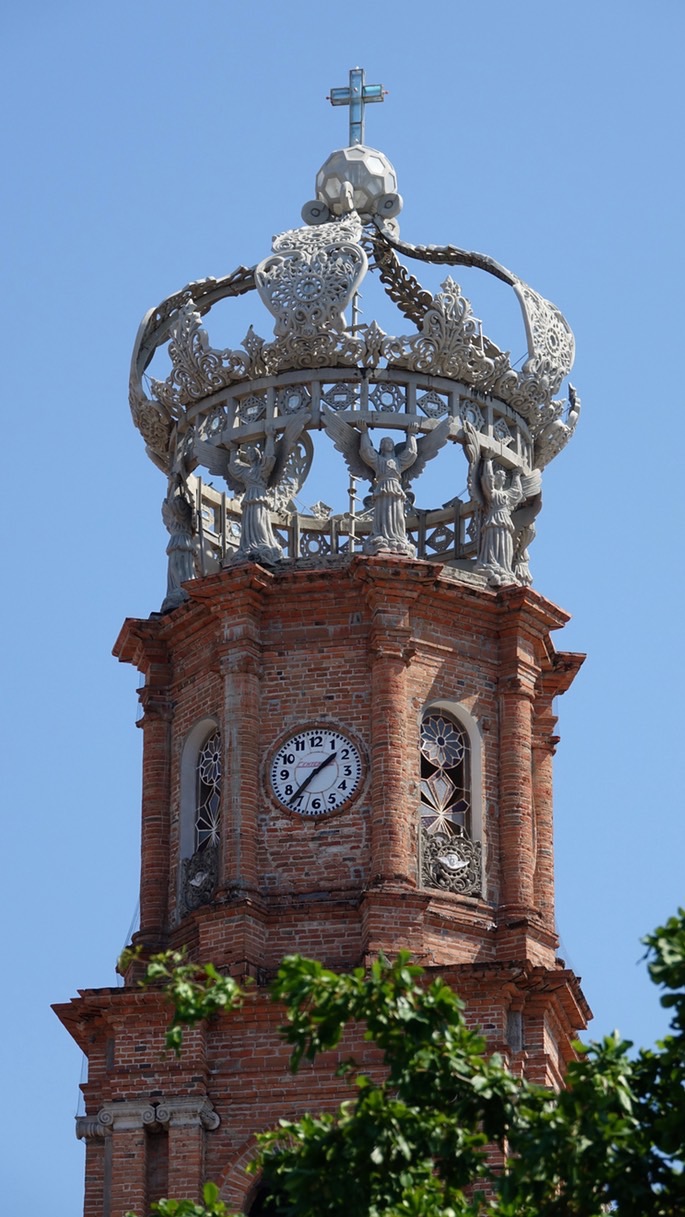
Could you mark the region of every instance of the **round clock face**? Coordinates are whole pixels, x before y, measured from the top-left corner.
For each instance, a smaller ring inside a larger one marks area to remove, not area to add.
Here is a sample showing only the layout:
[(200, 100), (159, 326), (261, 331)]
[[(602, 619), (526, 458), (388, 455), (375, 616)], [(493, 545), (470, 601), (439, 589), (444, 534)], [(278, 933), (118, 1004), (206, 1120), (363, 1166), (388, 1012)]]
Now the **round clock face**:
[(327, 726), (314, 726), (292, 735), (279, 747), (270, 768), (270, 784), (273, 793), (280, 803), (290, 810), (305, 816), (321, 816), (339, 809), (350, 800), (360, 787), (362, 775), (362, 760), (357, 746), (343, 733)]

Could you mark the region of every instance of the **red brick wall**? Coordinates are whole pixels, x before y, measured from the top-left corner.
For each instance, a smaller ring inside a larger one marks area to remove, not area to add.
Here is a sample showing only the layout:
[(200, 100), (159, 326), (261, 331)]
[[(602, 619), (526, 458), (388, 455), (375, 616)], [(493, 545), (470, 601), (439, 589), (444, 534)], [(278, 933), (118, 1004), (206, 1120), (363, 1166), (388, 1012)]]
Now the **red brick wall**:
[[(264, 982), (284, 954), (295, 950), (340, 967), (354, 966), (378, 952), (408, 948), (420, 963), (444, 973), (467, 1001), (469, 1018), (484, 1029), (493, 1047), (509, 1053), (513, 1070), (558, 1085), (573, 1037), (588, 1013), (576, 982), (555, 959), (551, 771), (554, 746), (552, 698), (568, 686), (582, 658), (554, 652), (549, 633), (565, 623), (566, 614), (527, 588), (494, 590), (436, 564), (358, 556), (267, 571), (248, 563), (189, 585), (190, 600), (169, 615), (125, 623), (114, 652), (146, 674), (143, 705), (143, 841), (140, 944), (149, 949), (186, 942), (191, 955)], [(222, 1180), (226, 1200), (241, 1204), (251, 1184), (244, 1172), (254, 1131), (296, 1111), (338, 1104), (343, 1083), (332, 1075), (336, 1057), (371, 1052), (361, 1041), (292, 1076), (277, 1032), (282, 1016), (259, 985), (252, 990), (242, 1011), (191, 1035), (180, 1063), (162, 1052), (167, 1013), (158, 995), (126, 989), (87, 993), (58, 1012), (91, 1059), (86, 1096), (88, 1113), (129, 1100), (163, 1104), (181, 1096), (208, 1096), (222, 1120), (218, 1128), (169, 1122), (169, 1191), (197, 1194), (203, 1176)], [(460, 703), (476, 722), (482, 746), (483, 844), (486, 862), (483, 897), (462, 897), (420, 887), (418, 871), (419, 725), (423, 708), (435, 702)], [(315, 820), (290, 813), (270, 798), (265, 782), (270, 754), (283, 733), (317, 721), (329, 721), (352, 734), (364, 755), (365, 777), (358, 797), (341, 814)], [(222, 863), (214, 901), (182, 917), (178, 906), (182, 752), (192, 727), (207, 717), (219, 722), (224, 744)], [(112, 1217), (122, 1217), (125, 1188), (156, 1188), (163, 1167), (145, 1154), (145, 1130), (128, 1129), (122, 1119), (112, 1125)], [(103, 1138), (89, 1141), (87, 1215), (101, 1211)]]

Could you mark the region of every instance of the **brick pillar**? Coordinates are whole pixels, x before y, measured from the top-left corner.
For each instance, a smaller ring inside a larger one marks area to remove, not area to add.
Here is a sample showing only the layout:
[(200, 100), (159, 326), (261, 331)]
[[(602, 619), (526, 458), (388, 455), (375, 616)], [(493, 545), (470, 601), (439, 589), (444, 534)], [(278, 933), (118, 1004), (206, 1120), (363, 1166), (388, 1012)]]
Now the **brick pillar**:
[(528, 916), (534, 907), (534, 849), (532, 815), (532, 687), (518, 676), (507, 676), (500, 681), (500, 852), (502, 911), (507, 915)]
[(256, 887), (256, 845), (260, 782), (259, 722), (260, 718), (261, 628), (263, 593), (273, 581), (273, 575), (258, 565), (251, 563), (231, 572), (230, 582), (223, 576), (212, 576), (188, 585), (192, 600), (203, 602), (220, 620), (219, 663), (224, 682), (224, 810), (225, 816), (224, 853), (220, 885), (248, 892)]
[(258, 626), (254, 611), (249, 612), (250, 605), (244, 605), (233, 610), (240, 618), (231, 626), (229, 644), (220, 661), (221, 670), (224, 681), (225, 769), (226, 776), (224, 854), (221, 883), (225, 886), (248, 891), (257, 887), (256, 843), (260, 785), (259, 778), (260, 752), (259, 746), (260, 664), (260, 647)]
[(410, 607), (422, 587), (412, 583), (413, 567), (407, 566), (407, 580), (400, 578), (406, 572), (383, 562), (376, 567), (367, 564), (363, 573), (367, 586), (367, 598), (372, 615), (369, 645), (371, 668), (370, 760), (371, 766), (371, 881), (391, 881), (416, 886), (418, 861), (418, 794), (415, 789), (418, 770), (418, 728), (410, 710), (407, 668), (412, 656)]
[(533, 798), (536, 852), (536, 865), (534, 879), (535, 904), (541, 913), (545, 927), (554, 934), (555, 928), (554, 872), (553, 808), (553, 759), (559, 737), (553, 734), (557, 720), (552, 711), (551, 700), (538, 697), (534, 707), (533, 754)]
[(146, 1124), (153, 1123), (156, 1117), (154, 1108), (144, 1101), (107, 1102), (98, 1114), (97, 1120), (110, 1132), (112, 1148), (112, 1162), (111, 1179), (105, 1201), (104, 1211), (108, 1217), (125, 1217), (126, 1212), (133, 1211), (140, 1215), (146, 1213), (147, 1201), (146, 1141)]
[(169, 1128), (169, 1164), (168, 1195), (172, 1197), (199, 1200), (205, 1179), (205, 1141), (206, 1131), (212, 1131), (218, 1128), (220, 1121), (209, 1100), (205, 1096), (173, 1098), (157, 1108), (157, 1119)]
[(86, 1149), (85, 1179), (84, 1217), (110, 1217), (111, 1163), (111, 1136), (108, 1129), (98, 1120), (97, 1116), (79, 1116), (76, 1120), (76, 1135), (79, 1140), (84, 1140)]
[(138, 724), (144, 732), (142, 798), (140, 913), (140, 929), (134, 940), (143, 943), (146, 949), (153, 951), (163, 946), (168, 912), (170, 805), (171, 732), (172, 708), (166, 688), (156, 686), (149, 671), (148, 682), (139, 694), (144, 713)]

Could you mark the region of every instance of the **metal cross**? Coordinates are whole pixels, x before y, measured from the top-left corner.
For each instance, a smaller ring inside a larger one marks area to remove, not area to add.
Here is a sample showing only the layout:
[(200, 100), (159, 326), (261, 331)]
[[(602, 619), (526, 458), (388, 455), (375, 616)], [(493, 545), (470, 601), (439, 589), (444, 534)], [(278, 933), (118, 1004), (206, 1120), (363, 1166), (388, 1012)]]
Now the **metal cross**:
[(346, 105), (350, 107), (349, 120), (349, 146), (364, 143), (364, 108), (367, 103), (376, 103), (384, 101), (385, 91), (382, 85), (366, 85), (364, 78), (364, 69), (357, 67), (350, 70), (348, 87), (332, 88), (328, 99), (333, 106)]

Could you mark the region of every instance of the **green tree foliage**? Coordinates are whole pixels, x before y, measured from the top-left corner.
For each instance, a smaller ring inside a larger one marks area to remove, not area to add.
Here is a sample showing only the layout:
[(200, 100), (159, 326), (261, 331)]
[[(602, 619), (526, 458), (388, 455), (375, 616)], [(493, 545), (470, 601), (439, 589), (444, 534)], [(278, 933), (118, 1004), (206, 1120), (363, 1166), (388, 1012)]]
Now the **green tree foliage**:
[[(283, 1035), (292, 1048), (291, 1068), (339, 1045), (351, 1024), (378, 1050), (379, 1070), (371, 1076), (350, 1059), (341, 1070), (350, 1085), (350, 1096), (334, 1113), (308, 1114), (260, 1134), (257, 1163), (279, 1213), (296, 1217), (604, 1217), (685, 1217), (685, 914), (682, 910), (645, 940), (650, 977), (664, 992), (660, 1002), (672, 1011), (671, 1032), (652, 1049), (631, 1054), (632, 1045), (615, 1035), (586, 1047), (568, 1070), (567, 1089), (558, 1094), (513, 1078), (500, 1057), (488, 1055), (485, 1040), (465, 1026), (461, 1000), (439, 979), (429, 983), (405, 955), (392, 962), (380, 959), (369, 969), (339, 975), (297, 955), (283, 961), (272, 994), (288, 1010)], [(175, 1007), (170, 1046), (179, 1050), (183, 1028), (238, 1002), (238, 990), (214, 969), (182, 965), (181, 975), (166, 957), (152, 962), (151, 979), (166, 982)], [(204, 1205), (164, 1200), (153, 1208), (162, 1217), (229, 1217), (212, 1184), (205, 1190)]]

